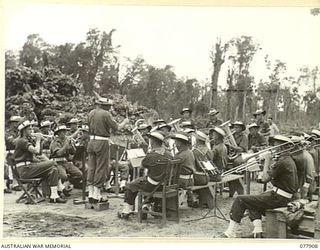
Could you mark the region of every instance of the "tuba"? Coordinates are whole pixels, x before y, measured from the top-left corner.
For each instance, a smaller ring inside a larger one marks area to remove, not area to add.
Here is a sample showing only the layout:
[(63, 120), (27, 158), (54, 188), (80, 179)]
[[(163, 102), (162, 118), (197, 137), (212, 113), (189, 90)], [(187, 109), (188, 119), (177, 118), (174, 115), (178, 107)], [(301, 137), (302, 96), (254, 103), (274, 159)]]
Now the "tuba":
[(145, 141), (140, 132), (138, 129), (138, 128), (144, 121), (144, 119), (138, 119), (135, 123), (135, 127), (130, 131), (134, 134), (133, 138), (135, 141), (139, 141), (143, 143), (144, 144), (148, 145), (149, 144)]
[(168, 125), (172, 126), (174, 128), (175, 132), (181, 131), (180, 130), (180, 126), (179, 125), (181, 118), (177, 118), (179, 119), (176, 119), (168, 123)]
[(223, 128), (225, 130), (226, 134), (225, 139), (224, 137), (224, 142), (228, 147), (229, 159), (231, 160), (236, 158), (240, 155), (239, 154), (235, 152), (234, 148), (237, 148), (238, 146), (235, 140), (233, 135), (235, 132), (236, 131), (231, 131), (230, 126), (230, 119), (229, 121), (222, 123), (219, 127)]

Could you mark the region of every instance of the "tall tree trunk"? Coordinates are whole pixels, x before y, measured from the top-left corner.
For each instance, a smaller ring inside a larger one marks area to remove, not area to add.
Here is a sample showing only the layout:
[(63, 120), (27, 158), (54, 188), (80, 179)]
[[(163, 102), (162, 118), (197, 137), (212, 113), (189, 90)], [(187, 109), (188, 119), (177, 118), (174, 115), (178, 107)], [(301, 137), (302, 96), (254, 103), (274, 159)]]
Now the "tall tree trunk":
[(211, 76), (211, 97), (210, 108), (217, 108), (218, 86), (218, 80), (221, 67), (224, 62), (224, 51), (222, 47), (221, 46), (221, 40), (218, 40), (215, 46), (215, 51), (213, 56), (213, 51), (212, 54), (211, 59), (214, 67), (213, 72)]

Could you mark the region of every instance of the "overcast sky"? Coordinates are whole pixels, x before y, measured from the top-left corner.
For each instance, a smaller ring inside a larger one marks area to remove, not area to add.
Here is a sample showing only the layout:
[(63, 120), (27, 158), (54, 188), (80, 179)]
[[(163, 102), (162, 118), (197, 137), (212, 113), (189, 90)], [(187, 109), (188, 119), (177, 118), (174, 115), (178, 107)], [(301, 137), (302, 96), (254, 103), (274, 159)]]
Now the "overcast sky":
[[(114, 28), (118, 31), (114, 33), (114, 45), (121, 45), (120, 54), (132, 58), (141, 55), (148, 63), (159, 67), (163, 67), (168, 64), (173, 66), (178, 77), (196, 78), (201, 81), (210, 78), (212, 67), (209, 56), (209, 52), (217, 37), (221, 37), (223, 42), (240, 35), (253, 36), (256, 41), (260, 43), (261, 48), (252, 64), (251, 72), (257, 80), (266, 76), (263, 58), (267, 53), (272, 60), (279, 59), (287, 63), (288, 71), (293, 76), (301, 66), (306, 65), (313, 67), (320, 64), (320, 16), (312, 16), (309, 8), (252, 8), (240, 7), (236, 8), (226, 7), (155, 7), (88, 5), (69, 5), (30, 4), (15, 6), (7, 5), (5, 11), (5, 49), (21, 49), (28, 34), (37, 33), (49, 44), (62, 44), (68, 42), (77, 43), (85, 40), (85, 35), (89, 28), (98, 28), (107, 32)], [(219, 83), (224, 85), (226, 66), (222, 72), (222, 76)]]

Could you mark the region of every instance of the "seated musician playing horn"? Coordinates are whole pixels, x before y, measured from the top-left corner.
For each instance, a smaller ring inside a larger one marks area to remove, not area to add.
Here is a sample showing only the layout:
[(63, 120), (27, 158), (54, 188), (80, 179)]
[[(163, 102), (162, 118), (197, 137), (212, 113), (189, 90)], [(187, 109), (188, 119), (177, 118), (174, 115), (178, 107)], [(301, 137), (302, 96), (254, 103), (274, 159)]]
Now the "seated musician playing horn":
[(82, 173), (79, 168), (76, 167), (71, 160), (70, 156), (74, 154), (76, 150), (71, 138), (67, 137), (66, 134), (69, 129), (64, 125), (57, 127), (54, 133), (57, 137), (51, 142), (50, 147), (51, 158), (55, 161), (58, 165), (59, 174), (64, 183), (66, 187), (63, 192), (65, 196), (69, 196), (69, 188), (68, 190), (69, 182), (75, 184), (79, 186), (82, 180)]
[(156, 131), (148, 134), (151, 146), (151, 152), (147, 153), (145, 157), (142, 161), (142, 167), (148, 169), (147, 176), (140, 177), (127, 184), (126, 189), (123, 209), (119, 216), (119, 217), (123, 218), (127, 218), (133, 211), (133, 207), (137, 194), (139, 190), (150, 192), (157, 186), (164, 176), (165, 169), (162, 163), (168, 162), (172, 157), (166, 154), (163, 145), (164, 140), (165, 136), (160, 132)]
[(20, 131), (20, 136), (17, 141), (14, 153), (14, 161), (18, 172), (21, 178), (25, 179), (36, 178), (43, 178), (47, 181), (50, 188), (50, 203), (66, 203), (66, 200), (59, 196), (58, 191), (62, 191), (61, 182), (60, 180), (56, 163), (43, 155), (39, 155), (40, 151), (41, 135), (36, 133), (35, 138), (35, 144), (31, 137), (32, 130), (30, 121), (27, 120), (20, 123), (18, 127), (19, 133)]
[[(269, 166), (265, 163), (263, 171), (262, 182), (266, 183), (270, 181), (274, 185), (273, 189), (257, 195), (240, 195), (236, 197), (232, 205), (230, 213), (230, 220), (228, 228), (221, 236), (225, 238), (235, 238), (242, 219), (246, 210), (249, 210), (249, 218), (253, 223), (254, 227), (252, 235), (247, 236), (253, 238), (262, 238), (262, 223), (261, 219), (266, 210), (286, 206), (292, 200), (293, 196), (297, 191), (299, 187), (297, 168), (289, 152), (285, 152), (291, 140), (283, 135), (277, 135), (272, 138), (274, 145), (279, 147), (284, 152), (277, 160), (274, 165)], [(287, 145), (280, 146), (278, 146), (283, 144)]]

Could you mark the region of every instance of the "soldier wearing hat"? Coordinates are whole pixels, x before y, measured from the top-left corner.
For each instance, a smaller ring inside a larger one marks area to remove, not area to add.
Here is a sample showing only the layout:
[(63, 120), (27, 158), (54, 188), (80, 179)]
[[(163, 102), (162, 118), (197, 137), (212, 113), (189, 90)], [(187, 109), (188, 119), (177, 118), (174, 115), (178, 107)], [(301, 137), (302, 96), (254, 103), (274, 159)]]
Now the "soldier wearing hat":
[(80, 121), (76, 118), (71, 118), (69, 122), (67, 124), (69, 127), (70, 128), (69, 133), (72, 134), (76, 132), (79, 128), (78, 125), (79, 127), (79, 123)]
[(176, 151), (175, 147), (174, 146), (174, 141), (170, 138), (172, 127), (170, 125), (166, 124), (161, 124), (163, 125), (158, 126), (157, 131), (161, 131), (165, 136), (164, 145), (166, 152), (172, 156), (174, 156)]
[(188, 121), (192, 123), (193, 123), (192, 116), (191, 118), (192, 112), (193, 111), (189, 108), (183, 108), (180, 112), (181, 117), (182, 115), (180, 122), (183, 122)]
[(218, 115), (220, 112), (214, 109), (211, 109), (208, 114), (209, 116), (209, 120), (207, 124), (206, 125), (207, 128), (213, 128), (213, 127), (221, 125), (223, 123), (222, 120), (218, 119)]
[(151, 131), (151, 126), (144, 123), (142, 124), (140, 124), (137, 129), (138, 130), (140, 135), (134, 137), (135, 139), (136, 144), (137, 142), (137, 147), (142, 148), (146, 154), (148, 151), (149, 146), (148, 143), (148, 138), (147, 134)]
[(241, 153), (249, 151), (248, 150), (248, 138), (246, 134), (245, 133), (246, 128), (245, 124), (241, 121), (237, 121), (233, 123), (231, 127), (234, 128), (234, 132), (233, 136), (237, 145), (237, 147), (233, 148), (237, 153)]
[(54, 136), (54, 132), (51, 129), (51, 125), (54, 123), (46, 120), (40, 123), (40, 128), (41, 134), (45, 135), (45, 137), (43, 137), (42, 146), (42, 152), (48, 156), (50, 155), (50, 145)]
[(102, 198), (101, 191), (105, 183), (108, 169), (109, 161), (109, 154), (108, 154), (110, 145), (109, 144), (110, 132), (111, 130), (115, 131), (124, 127), (130, 120), (126, 118), (119, 124), (113, 119), (110, 112), (108, 111), (113, 104), (112, 100), (102, 97), (98, 97), (96, 101), (96, 108), (89, 113), (88, 121), (90, 136), (90, 140), (87, 149), (89, 158), (88, 165), (87, 183), (89, 195), (88, 196), (90, 203), (107, 202), (107, 200)]
[(41, 135), (39, 134), (35, 134), (35, 143), (32, 142), (31, 137), (31, 125), (30, 121), (26, 120), (26, 121), (21, 122), (18, 128), (20, 135), (19, 139), (17, 140), (16, 147), (14, 153), (14, 161), (20, 176), (24, 179), (39, 178), (44, 178), (47, 182), (50, 187), (51, 192), (50, 197), (50, 203), (66, 203), (66, 200), (61, 198), (58, 194), (58, 191), (62, 191), (61, 180), (60, 182), (57, 166), (55, 162), (39, 154), (40, 153)]
[(8, 166), (13, 164), (13, 155), (15, 147), (16, 141), (17, 141), (19, 136), (18, 125), (22, 118), (19, 116), (11, 116), (9, 119), (8, 123), (8, 127), (5, 132), (5, 145), (6, 149), (5, 162), (4, 176), (7, 181), (7, 183), (5, 183), (4, 190), (5, 193), (11, 193), (11, 189), (15, 191), (21, 191), (21, 189), (14, 178), (10, 167)]
[[(286, 207), (288, 203), (292, 200), (294, 194), (298, 191), (299, 185), (296, 166), (289, 153), (283, 153), (272, 167), (264, 165), (262, 182), (266, 183), (271, 181), (273, 188), (259, 195), (240, 195), (236, 197), (232, 205), (230, 215), (230, 222), (227, 229), (221, 237), (236, 238), (236, 233), (240, 225), (240, 223), (246, 210), (249, 210), (249, 218), (253, 223), (254, 227), (252, 235), (247, 236), (253, 238), (262, 238), (262, 224), (261, 220), (262, 216), (266, 210), (281, 207)], [(274, 145), (277, 146), (282, 144), (292, 142), (288, 137), (276, 135), (278, 136), (273, 137)]]
[(260, 134), (264, 136), (266, 140), (270, 135), (270, 130), (269, 123), (264, 120), (265, 114), (266, 116), (266, 111), (259, 109), (253, 115), (256, 121), (254, 122), (259, 126), (259, 130)]
[[(54, 132), (55, 138), (50, 145), (50, 156), (58, 165), (59, 174), (65, 185), (69, 188), (69, 182), (75, 185), (80, 186), (82, 179), (82, 173), (79, 168), (74, 165), (72, 161), (73, 160), (73, 156), (76, 152), (75, 143), (72, 138), (66, 136), (67, 131), (70, 130), (64, 125), (60, 125), (62, 126), (58, 126)], [(65, 191), (65, 195), (68, 196), (67, 191)], [(64, 189), (64, 190), (68, 190), (68, 188)]]
[[(178, 152), (174, 157), (174, 159), (178, 159), (182, 160), (180, 174), (178, 182), (180, 187), (184, 189), (185, 189), (190, 186), (194, 186), (194, 177), (193, 175), (196, 169), (195, 168), (195, 159), (190, 147), (191, 142), (188, 134), (184, 132), (177, 132), (177, 133), (172, 136), (172, 137), (175, 141), (175, 145), (178, 151)], [(192, 192), (192, 191), (187, 190), (188, 200), (188, 204), (195, 204), (196, 202), (195, 198)]]
[(311, 178), (306, 175), (307, 171), (307, 162), (305, 154), (307, 153), (305, 149), (303, 149), (303, 145), (301, 136), (296, 135), (292, 135), (290, 138), (293, 143), (294, 143), (295, 147), (294, 151), (290, 153), (296, 165), (297, 169), (298, 180), (299, 186), (299, 190), (300, 192), (296, 194), (295, 199), (300, 199), (300, 198), (304, 199), (313, 180), (313, 175)]
[(259, 133), (259, 126), (255, 123), (250, 123), (248, 127), (249, 131), (248, 140), (248, 149), (253, 151), (254, 152), (260, 151), (258, 150), (260, 149), (258, 148), (267, 146), (267, 142), (264, 136)]
[(164, 140), (165, 136), (162, 132), (156, 131), (147, 134), (150, 141), (151, 151), (147, 153), (145, 157), (142, 161), (142, 168), (148, 169), (147, 176), (141, 177), (138, 178), (129, 183), (127, 183), (125, 195), (124, 206), (122, 212), (118, 214), (120, 218), (127, 218), (133, 211), (133, 207), (135, 199), (139, 190), (149, 192), (153, 191), (154, 189), (160, 182), (164, 176), (165, 167), (164, 163), (167, 163), (172, 157), (165, 153), (165, 149), (163, 145)]
[(215, 127), (209, 130), (209, 134), (211, 142), (211, 155), (213, 164), (222, 172), (226, 170), (228, 158), (227, 149), (224, 143), (224, 138), (226, 135), (225, 131), (221, 128), (217, 127)]

